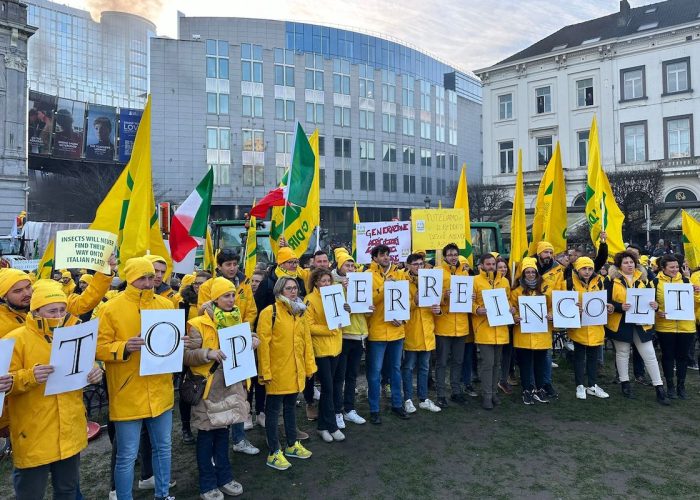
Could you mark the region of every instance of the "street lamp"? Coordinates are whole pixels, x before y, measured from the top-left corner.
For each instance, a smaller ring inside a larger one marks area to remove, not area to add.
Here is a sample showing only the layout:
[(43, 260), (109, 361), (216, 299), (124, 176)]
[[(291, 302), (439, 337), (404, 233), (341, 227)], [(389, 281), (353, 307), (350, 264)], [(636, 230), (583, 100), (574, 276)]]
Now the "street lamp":
[(426, 209), (429, 209), (431, 205), (431, 198), (428, 196), (426, 196), (424, 200), (424, 205)]

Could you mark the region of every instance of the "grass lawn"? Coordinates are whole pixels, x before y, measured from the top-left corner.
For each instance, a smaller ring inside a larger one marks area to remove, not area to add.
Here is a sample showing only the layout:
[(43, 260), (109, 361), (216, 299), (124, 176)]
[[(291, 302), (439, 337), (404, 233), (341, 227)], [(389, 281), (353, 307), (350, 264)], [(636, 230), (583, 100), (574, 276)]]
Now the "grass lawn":
[[(688, 401), (673, 400), (671, 408), (657, 405), (653, 388), (633, 384), (636, 400), (623, 399), (618, 385), (611, 383), (614, 372), (612, 355), (609, 351), (599, 384), (612, 396), (607, 400), (596, 399), (576, 400), (572, 368), (564, 361), (554, 372), (555, 385), (561, 394), (559, 400), (546, 405), (523, 406), (518, 387), (492, 412), (481, 410), (478, 398), (471, 398), (465, 407), (452, 406), (437, 415), (418, 410), (409, 421), (400, 421), (389, 413), (385, 398), (382, 426), (348, 424), (345, 442), (325, 444), (315, 434), (314, 424), (306, 421), (302, 407), (298, 412), (298, 426), (312, 435), (305, 445), (315, 454), (307, 461), (292, 461), (293, 467), (286, 471), (275, 471), (265, 466), (265, 435), (259, 427), (247, 433), (250, 441), (261, 449), (261, 454), (253, 457), (231, 453), (234, 476), (243, 485), (246, 498), (481, 498), (656, 498), (661, 497), (700, 498), (700, 464), (698, 415), (700, 411), (700, 378), (695, 370), (688, 373)], [(106, 499), (109, 486), (109, 442), (105, 432), (82, 453), (82, 489), (86, 499)], [(171, 492), (178, 500), (198, 498), (197, 470), (193, 446), (182, 445), (179, 438), (179, 417), (176, 410), (174, 421), (173, 477), (178, 484)], [(0, 466), (0, 498), (10, 498), (10, 466), (6, 463)], [(358, 398), (358, 412), (368, 418), (368, 410), (364, 387)], [(152, 498), (152, 493), (137, 492), (135, 499)]]

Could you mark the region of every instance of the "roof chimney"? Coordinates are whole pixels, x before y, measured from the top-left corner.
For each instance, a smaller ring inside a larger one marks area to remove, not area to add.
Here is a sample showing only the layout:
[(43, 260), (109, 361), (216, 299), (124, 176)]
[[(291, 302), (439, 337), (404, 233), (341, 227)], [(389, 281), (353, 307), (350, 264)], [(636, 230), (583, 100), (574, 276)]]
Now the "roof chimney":
[(620, 0), (620, 9), (617, 26), (622, 27), (627, 26), (631, 19), (631, 8), (628, 0)]

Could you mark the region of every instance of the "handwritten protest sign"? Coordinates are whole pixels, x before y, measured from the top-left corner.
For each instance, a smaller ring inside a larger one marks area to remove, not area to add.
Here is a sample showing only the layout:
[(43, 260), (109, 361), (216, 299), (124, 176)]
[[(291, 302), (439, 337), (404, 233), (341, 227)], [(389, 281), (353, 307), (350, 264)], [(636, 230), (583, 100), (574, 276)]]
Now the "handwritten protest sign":
[[(13, 339), (2, 339), (0, 342), (0, 375), (4, 375), (7, 374), (9, 369), (13, 352), (15, 340)], [(5, 392), (0, 392), (0, 416), (3, 411), (4, 400), (5, 396)]]
[(348, 280), (347, 295), (346, 299), (351, 309), (351, 313), (371, 313), (370, 305), (373, 305), (372, 292), (372, 272), (353, 272), (347, 274)]
[(69, 269), (84, 268), (107, 274), (111, 272), (108, 260), (117, 244), (117, 236), (109, 232), (96, 230), (66, 230), (56, 232), (56, 239), (55, 268), (60, 269), (64, 268)]
[(146, 343), (141, 347), (140, 376), (181, 372), (184, 355), (185, 310), (181, 309), (174, 310), (168, 309), (160, 310), (141, 310), (141, 336)]
[(465, 226), (464, 211), (460, 209), (414, 209), (411, 211), (412, 231), (412, 243), (414, 248), (430, 250), (431, 249), (441, 249), (446, 245), (450, 243), (455, 243), (460, 248), (464, 248), (465, 240), (464, 230)]
[(99, 319), (64, 328), (57, 328), (54, 332), (51, 348), (50, 364), (55, 369), (48, 377), (45, 388), (45, 396), (53, 395), (82, 389), (88, 385), (87, 377), (94, 364), (96, 351), (98, 328)]
[(371, 250), (376, 246), (381, 244), (389, 246), (390, 251), (390, 255), (392, 263), (404, 262), (411, 251), (411, 225), (409, 221), (392, 221), (390, 222), (362, 223), (356, 225), (357, 245), (357, 262), (361, 264), (369, 264), (371, 261)]
[(246, 379), (254, 377), (258, 374), (255, 362), (250, 324), (248, 322), (218, 330), (219, 343), (221, 351), (225, 354), (226, 358), (222, 363), (225, 385), (228, 386)]

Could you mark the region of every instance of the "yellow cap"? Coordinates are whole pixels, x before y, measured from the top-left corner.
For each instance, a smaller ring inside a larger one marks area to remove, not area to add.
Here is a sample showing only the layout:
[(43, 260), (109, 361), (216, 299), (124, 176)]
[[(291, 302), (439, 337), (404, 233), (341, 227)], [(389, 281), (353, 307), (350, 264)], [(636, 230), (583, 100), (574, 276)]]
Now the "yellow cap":
[(578, 257), (574, 263), (574, 269), (577, 271), (585, 267), (589, 267), (593, 268), (594, 264), (593, 260), (588, 257), (583, 256), (585, 257)]
[(149, 254), (151, 255), (146, 255), (143, 257), (153, 264), (157, 262), (159, 262), (167, 266), (167, 262), (164, 257), (157, 255)]
[(80, 277), (79, 282), (84, 282), (88, 284), (88, 286), (91, 282), (93, 278), (93, 275), (88, 274), (84, 274)]
[(649, 256), (647, 255), (641, 255), (639, 259), (640, 263), (644, 266), (647, 266), (649, 263)]
[(64, 271), (62, 271), (62, 278), (67, 278), (72, 279), (72, 275), (70, 271), (66, 270)]
[(533, 269), (537, 271), (537, 262), (535, 258), (529, 257), (527, 257), (523, 259), (521, 266), (523, 272), (527, 269)]
[(537, 243), (536, 248), (536, 252), (538, 255), (542, 253), (543, 252), (548, 250), (553, 252), (554, 250), (553, 245), (550, 243), (546, 241), (541, 241)]
[(155, 273), (153, 265), (149, 259), (142, 257), (135, 257), (128, 260), (127, 261), (124, 268), (124, 273), (127, 283), (131, 284), (138, 279), (145, 276), (154, 276)]
[(350, 261), (354, 263), (354, 260), (350, 254), (346, 252), (336, 252), (336, 256), (337, 268), (340, 269), (346, 262)]
[(218, 277), (213, 279), (210, 290), (210, 294), (211, 300), (215, 301), (216, 300), (223, 295), (229, 292), (235, 292), (235, 287), (231, 281), (223, 277)]
[(64, 293), (60, 284), (54, 280), (44, 279), (37, 281), (34, 285), (30, 305), (30, 310), (35, 311), (40, 308), (49, 304), (60, 303), (67, 304), (67, 299), (65, 293)]
[(297, 259), (295, 252), (289, 247), (281, 247), (278, 252), (276, 260), (277, 260), (278, 265), (288, 261), (293, 259)]
[(12, 268), (8, 268), (6, 269), (0, 270), (0, 298), (4, 298), (11, 289), (18, 283), (23, 280), (31, 281), (29, 275), (20, 270)]
[(343, 254), (348, 254), (348, 250), (346, 248), (342, 247), (338, 247), (334, 249), (334, 255), (336, 262), (337, 262), (340, 255)]
[(182, 289), (186, 286), (190, 285), (194, 282), (196, 278), (196, 274), (192, 273), (193, 274), (188, 274), (184, 276), (183, 277), (180, 285)]

